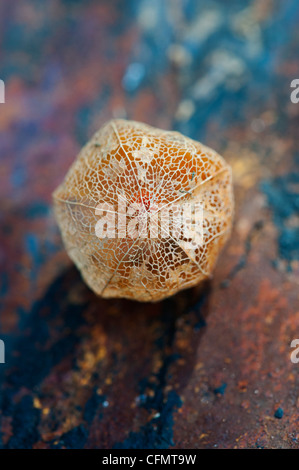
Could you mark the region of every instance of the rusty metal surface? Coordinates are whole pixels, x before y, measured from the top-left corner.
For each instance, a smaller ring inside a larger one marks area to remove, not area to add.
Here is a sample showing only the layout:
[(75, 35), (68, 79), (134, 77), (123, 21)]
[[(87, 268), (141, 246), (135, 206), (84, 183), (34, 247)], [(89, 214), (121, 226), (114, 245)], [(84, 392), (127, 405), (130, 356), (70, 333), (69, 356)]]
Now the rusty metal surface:
[[(154, 2), (136, 1), (85, 2), (56, 0), (42, 3), (27, 0), (19, 4), (5, 0), (1, 4), (1, 76), (6, 86), (6, 104), (0, 104), (1, 244), (1, 289), (0, 338), (5, 341), (6, 364), (0, 364), (1, 384), (1, 448), (299, 448), (299, 365), (290, 362), (291, 341), (299, 336), (299, 167), (298, 140), (299, 106), (290, 102), (290, 82), (299, 77), (298, 36), (299, 5), (295, 0), (275, 1)], [(86, 287), (65, 253), (51, 210), (51, 193), (61, 180), (80, 147), (97, 128), (111, 117), (124, 117), (143, 121), (161, 128), (174, 128), (208, 145), (223, 154), (233, 167), (236, 202), (235, 228), (210, 282), (157, 304), (140, 304), (128, 301), (99, 299)]]

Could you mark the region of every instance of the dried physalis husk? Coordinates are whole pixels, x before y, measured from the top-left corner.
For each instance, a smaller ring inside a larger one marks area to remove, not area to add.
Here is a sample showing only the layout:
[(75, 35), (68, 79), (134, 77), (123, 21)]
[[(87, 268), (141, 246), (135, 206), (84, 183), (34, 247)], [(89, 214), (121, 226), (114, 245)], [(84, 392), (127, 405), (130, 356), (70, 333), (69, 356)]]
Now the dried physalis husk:
[(164, 131), (138, 122), (122, 120), (112, 120), (99, 130), (83, 148), (68, 172), (63, 182), (53, 193), (55, 214), (67, 252), (79, 269), (88, 286), (97, 294), (103, 297), (121, 297), (144, 301), (158, 301), (183, 289), (193, 286), (210, 275), (220, 251), (230, 234), (233, 212), (233, 198), (231, 168), (222, 157), (209, 148), (176, 132)]

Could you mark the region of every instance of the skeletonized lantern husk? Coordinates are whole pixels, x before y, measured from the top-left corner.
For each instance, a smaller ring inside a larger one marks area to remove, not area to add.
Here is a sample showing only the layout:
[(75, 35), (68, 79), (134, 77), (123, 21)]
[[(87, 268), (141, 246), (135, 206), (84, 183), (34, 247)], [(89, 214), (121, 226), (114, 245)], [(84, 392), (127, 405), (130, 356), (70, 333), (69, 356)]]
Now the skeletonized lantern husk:
[(210, 275), (220, 251), (227, 239), (231, 229), (233, 210), (232, 176), (230, 167), (221, 156), (209, 148), (176, 132), (164, 131), (138, 122), (122, 120), (112, 120), (99, 130), (83, 148), (68, 172), (63, 182), (53, 193), (55, 214), (67, 252), (79, 269), (88, 286), (97, 294), (104, 297), (121, 297), (144, 301), (158, 301), (188, 287), (193, 286)]

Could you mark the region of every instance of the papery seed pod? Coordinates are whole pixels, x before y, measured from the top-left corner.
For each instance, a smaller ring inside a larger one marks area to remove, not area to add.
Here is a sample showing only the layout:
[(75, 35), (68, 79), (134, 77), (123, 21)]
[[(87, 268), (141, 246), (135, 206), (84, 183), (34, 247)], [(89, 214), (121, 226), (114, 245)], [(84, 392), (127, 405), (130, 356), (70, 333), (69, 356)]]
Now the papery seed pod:
[(220, 250), (228, 238), (231, 228), (233, 212), (233, 198), (231, 168), (222, 157), (209, 148), (176, 132), (165, 131), (134, 121), (112, 120), (99, 130), (83, 148), (68, 172), (64, 181), (53, 193), (55, 214), (67, 252), (79, 269), (85, 281), (94, 292), (103, 297), (121, 297), (144, 301), (158, 301), (188, 287), (193, 286), (210, 276)]

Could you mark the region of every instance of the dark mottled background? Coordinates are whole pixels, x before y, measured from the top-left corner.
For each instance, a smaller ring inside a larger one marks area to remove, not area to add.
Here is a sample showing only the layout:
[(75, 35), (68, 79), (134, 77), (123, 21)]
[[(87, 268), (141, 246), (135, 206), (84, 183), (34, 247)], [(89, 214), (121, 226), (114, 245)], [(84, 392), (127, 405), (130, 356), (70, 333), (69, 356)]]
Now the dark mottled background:
[[(298, 138), (299, 106), (290, 102), (290, 82), (299, 76), (299, 4), (297, 0), (131, 0), (119, 1), (42, 0), (0, 1), (1, 76), (6, 86), (6, 104), (0, 104), (1, 278), (0, 336), (6, 343), (6, 364), (0, 364), (1, 384), (1, 448), (246, 448), (299, 448), (299, 365), (290, 362), (291, 340), (299, 337), (299, 160)], [(158, 127), (178, 130), (222, 152), (233, 168), (237, 212), (232, 237), (221, 257), (212, 282), (155, 305), (99, 299), (86, 287), (65, 252), (51, 210), (51, 195), (81, 147), (97, 128), (113, 116), (141, 120)]]

